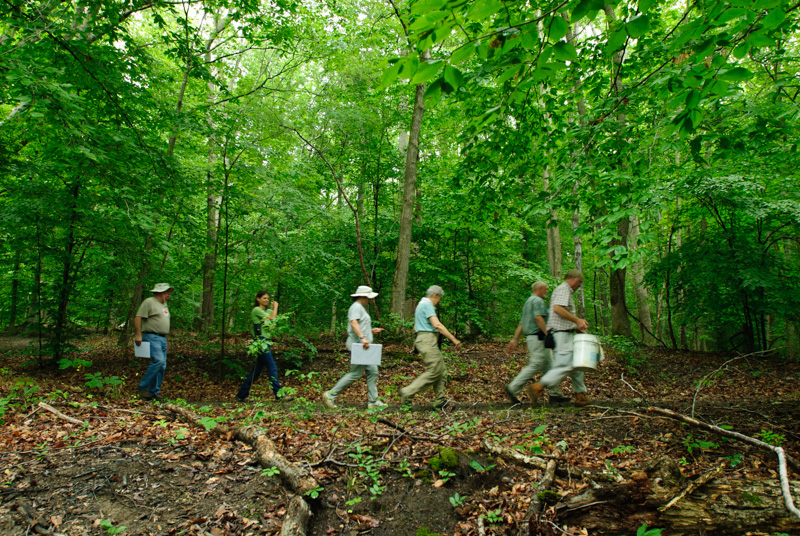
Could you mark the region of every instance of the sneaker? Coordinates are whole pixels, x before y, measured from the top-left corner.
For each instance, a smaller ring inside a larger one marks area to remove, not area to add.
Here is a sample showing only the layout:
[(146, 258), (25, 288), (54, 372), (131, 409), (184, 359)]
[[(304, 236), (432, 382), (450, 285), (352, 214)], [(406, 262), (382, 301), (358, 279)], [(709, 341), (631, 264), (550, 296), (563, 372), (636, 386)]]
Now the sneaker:
[(402, 406), (406, 406), (406, 405), (410, 406), (410, 397), (404, 394), (402, 388), (399, 392), (400, 396), (400, 405)]
[(368, 404), (368, 409), (377, 408), (381, 408), (389, 406), (381, 400), (376, 400), (375, 402), (369, 403)]
[(543, 387), (539, 382), (526, 386), (525, 390), (532, 404), (538, 403), (538, 399), (542, 397), (545, 391), (544, 385)]
[(434, 403), (433, 408), (436, 409), (442, 410), (452, 405), (450, 399), (444, 399), (444, 400)]
[(550, 395), (549, 399), (550, 403), (563, 403), (570, 402), (571, 398), (563, 396), (554, 395)]
[(589, 404), (589, 400), (586, 394), (584, 393), (578, 393), (575, 398), (575, 401), (576, 405), (581, 406), (585, 406)]
[(325, 406), (329, 409), (335, 409), (338, 407), (335, 403), (335, 398), (326, 391), (327, 392), (323, 392), (322, 397), (322, 401)]
[(508, 396), (510, 400), (513, 404), (520, 404), (521, 402), (510, 390), (508, 386), (505, 386), (505, 391)]

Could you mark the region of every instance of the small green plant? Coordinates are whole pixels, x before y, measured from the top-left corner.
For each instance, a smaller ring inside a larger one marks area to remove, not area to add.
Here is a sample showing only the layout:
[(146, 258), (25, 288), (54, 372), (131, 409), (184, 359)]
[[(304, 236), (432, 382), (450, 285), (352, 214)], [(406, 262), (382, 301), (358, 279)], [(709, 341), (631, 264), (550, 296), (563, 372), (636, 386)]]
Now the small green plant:
[(448, 483), (447, 482), (451, 477), (455, 476), (455, 473), (447, 470), (439, 470), (438, 473), (444, 483)]
[(180, 428), (182, 429), (178, 429), (175, 433), (175, 437), (169, 439), (170, 444), (174, 445), (175, 442), (180, 440), (184, 440), (190, 431), (186, 428)]
[(111, 521), (104, 519), (100, 520), (100, 526), (110, 535), (114, 535), (119, 534), (128, 529), (125, 526), (115, 527)]
[(520, 445), (516, 445), (512, 448), (533, 454), (544, 454), (544, 447), (550, 445), (550, 440), (548, 436), (543, 433), (547, 429), (547, 425), (540, 425), (530, 434), (523, 437), (530, 440)]
[(466, 496), (461, 496), (457, 491), (454, 495), (449, 498), (449, 500), (451, 504), (454, 508), (461, 506), (464, 502), (466, 498)]
[(760, 436), (764, 442), (774, 446), (781, 446), (785, 439), (785, 436), (774, 432), (762, 429), (760, 433)]
[(82, 359), (78, 358), (72, 359), (67, 358), (63, 358), (58, 361), (59, 369), (63, 370), (71, 368), (75, 368), (79, 372), (84, 368), (92, 367), (92, 361)]
[(707, 449), (718, 448), (719, 444), (707, 441), (697, 440), (693, 438), (693, 434), (689, 434), (689, 436), (684, 439), (684, 444), (688, 450), (689, 454), (692, 454), (694, 449), (701, 449), (699, 450)]
[(414, 479), (414, 476), (410, 468), (409, 461), (403, 458), (394, 470), (401, 473), (403, 477)]
[(205, 431), (209, 431), (216, 427), (220, 423), (225, 421), (228, 419), (225, 417), (216, 417), (205, 416), (197, 422), (207, 430)]
[(731, 468), (733, 468), (743, 463), (743, 458), (742, 454), (736, 453), (738, 454), (734, 454), (731, 456), (727, 456), (723, 457), (723, 458), (728, 460), (730, 464)]
[(356, 445), (356, 452), (348, 454), (358, 465), (358, 475), (366, 484), (368, 490), (373, 498), (382, 494), (386, 487), (382, 484), (380, 471), (386, 464), (385, 460), (376, 458), (370, 451), (370, 447), (361, 448), (361, 445)]
[(663, 530), (659, 528), (651, 529), (648, 530), (648, 526), (647, 523), (643, 523), (637, 531), (636, 536), (660, 536)]
[(631, 453), (635, 451), (636, 449), (635, 447), (628, 445), (620, 445), (611, 450), (614, 455), (617, 455), (621, 453)]
[(498, 523), (503, 521), (502, 509), (498, 508), (497, 510), (491, 511), (485, 514), (480, 515), (490, 523)]
[(321, 486), (317, 486), (317, 487), (304, 493), (304, 495), (310, 497), (311, 499), (315, 499), (319, 497), (321, 492), (324, 491), (324, 487)]
[(266, 468), (264, 468), (261, 472), (261, 476), (265, 476), (270, 477), (278, 474), (281, 472), (274, 466)]
[(489, 472), (492, 468), (496, 467), (496, 464), (490, 464), (485, 467), (480, 464), (477, 460), (470, 460), (470, 466), (477, 472), (482, 473)]
[(346, 506), (353, 506), (356, 504), (360, 503), (363, 499), (360, 497), (355, 497), (345, 502)]

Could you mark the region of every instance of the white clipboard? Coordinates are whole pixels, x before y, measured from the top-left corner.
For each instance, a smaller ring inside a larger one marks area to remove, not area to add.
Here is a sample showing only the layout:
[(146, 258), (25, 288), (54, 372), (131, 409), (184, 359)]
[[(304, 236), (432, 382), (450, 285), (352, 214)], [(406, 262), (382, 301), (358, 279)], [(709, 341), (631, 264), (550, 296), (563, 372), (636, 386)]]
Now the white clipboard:
[(134, 341), (134, 349), (135, 357), (144, 358), (151, 358), (150, 343), (146, 341), (142, 341), (138, 347)]
[(351, 351), (351, 364), (358, 365), (381, 365), (382, 345), (370, 343), (369, 348), (365, 350), (362, 344), (353, 344)]

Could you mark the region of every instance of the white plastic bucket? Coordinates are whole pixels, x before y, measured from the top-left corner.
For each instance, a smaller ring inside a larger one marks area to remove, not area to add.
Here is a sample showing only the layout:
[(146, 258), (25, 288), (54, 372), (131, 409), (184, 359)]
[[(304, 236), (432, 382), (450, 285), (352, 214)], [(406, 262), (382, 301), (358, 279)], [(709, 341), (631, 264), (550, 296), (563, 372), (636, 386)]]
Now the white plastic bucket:
[(603, 353), (602, 348), (597, 337), (593, 335), (579, 333), (574, 336), (573, 343), (573, 369), (577, 371), (588, 372), (592, 372), (596, 370), (599, 362), (603, 357)]

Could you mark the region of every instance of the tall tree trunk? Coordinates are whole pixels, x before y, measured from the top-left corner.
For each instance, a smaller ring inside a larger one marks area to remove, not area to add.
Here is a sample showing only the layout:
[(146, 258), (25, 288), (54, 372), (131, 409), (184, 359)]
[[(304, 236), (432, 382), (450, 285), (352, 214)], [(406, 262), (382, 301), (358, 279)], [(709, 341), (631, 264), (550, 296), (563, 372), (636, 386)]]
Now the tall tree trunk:
[[(425, 110), (424, 97), (426, 88), (425, 84), (416, 85), (413, 111), (405, 167), (403, 190), (396, 261), (391, 290), (390, 312), (403, 318), (410, 259), (413, 217), (416, 194), (417, 166), (419, 159), (419, 146), (423, 115)], [(423, 59), (429, 59), (429, 53), (423, 53)]]
[(21, 249), (17, 248), (14, 255), (13, 277), (11, 284), (10, 309), (10, 313), (8, 326), (13, 329), (17, 322), (17, 314), (19, 299), (19, 276), (21, 265)]
[[(562, 248), (557, 209), (550, 210), (550, 217), (546, 223), (547, 247), (547, 255), (550, 272), (550, 276), (558, 281), (563, 278), (562, 265)], [(549, 181), (550, 175), (549, 170), (545, 168), (543, 176), (543, 187), (546, 192), (549, 187)]]
[[(651, 334), (653, 330), (648, 291), (644, 285), (644, 270), (641, 261), (631, 264), (631, 273), (634, 291), (637, 301), (639, 320), (641, 324), (642, 340), (645, 344), (649, 344), (653, 342), (653, 338)], [(629, 246), (632, 251), (639, 247), (637, 241), (639, 234), (639, 223), (638, 216), (632, 216), (629, 234)]]
[(77, 207), (81, 183), (77, 180), (71, 189), (72, 203), (70, 210), (69, 225), (65, 244), (61, 278), (58, 288), (58, 304), (53, 335), (53, 361), (57, 361), (63, 357), (63, 347), (66, 341), (66, 330), (68, 306), (72, 288), (71, 276), (74, 250), (76, 245), (75, 230), (78, 218)]
[[(628, 337), (632, 336), (630, 321), (627, 313), (626, 294), (626, 268), (611, 269), (610, 280), (610, 296), (612, 319), (612, 334)], [(619, 238), (613, 242), (623, 246), (627, 246), (629, 229), (629, 220), (623, 217), (618, 223), (618, 232)]]

